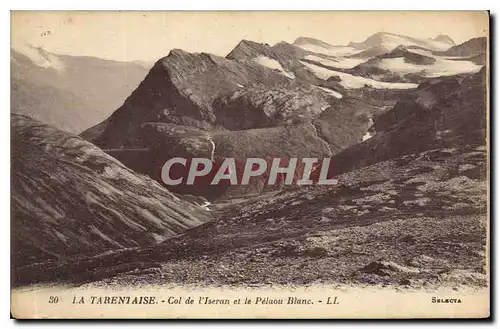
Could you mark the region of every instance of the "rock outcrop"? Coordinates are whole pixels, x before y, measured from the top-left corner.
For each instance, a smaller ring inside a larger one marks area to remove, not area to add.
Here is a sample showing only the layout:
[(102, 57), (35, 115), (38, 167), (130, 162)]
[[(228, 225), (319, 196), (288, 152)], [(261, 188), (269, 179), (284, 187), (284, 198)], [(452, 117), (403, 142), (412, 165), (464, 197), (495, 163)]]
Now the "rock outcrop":
[(236, 91), (222, 98), (216, 100), (214, 104), (215, 112), (217, 117), (216, 122), (230, 130), (238, 130), (267, 127), (283, 124), (289, 124), (313, 119), (319, 116), (329, 105), (327, 100), (328, 94), (319, 89), (307, 86), (286, 89), (277, 87), (260, 87), (256, 86)]
[[(374, 49), (378, 51), (392, 50), (378, 55), (351, 69), (338, 70), (329, 66), (336, 57), (325, 53), (315, 53), (308, 49), (329, 47), (331, 51), (345, 51), (344, 47), (332, 46), (304, 38), (292, 45), (282, 41), (274, 46), (243, 40), (224, 58), (204, 53), (192, 54), (179, 50), (172, 50), (169, 55), (158, 61), (142, 83), (113, 115), (82, 135), (117, 157), (132, 169), (145, 173), (158, 180), (162, 164), (171, 157), (218, 157), (218, 162), (229, 156), (244, 162), (244, 157), (276, 157), (293, 155), (303, 157), (336, 155), (348, 148), (365, 147), (353, 145), (374, 135), (376, 130), (378, 136), (369, 143), (378, 143), (381, 134), (380, 123), (391, 115), (379, 118), (377, 129), (368, 132), (375, 118), (389, 109), (404, 94), (415, 94), (402, 85), (417, 85), (403, 82), (424, 82), (416, 94), (427, 94), (426, 84), (436, 73), (433, 69), (444, 60), (427, 49), (448, 49), (441, 42), (429, 39), (424, 40), (383, 33), (375, 36), (363, 45), (353, 45), (360, 51)], [(427, 147), (436, 137), (423, 131), (430, 129), (440, 135), (447, 127), (432, 130), (433, 121), (424, 114), (422, 128), (402, 129), (387, 134), (383, 143), (389, 143), (389, 136)], [(403, 142), (400, 146), (384, 146), (379, 149), (390, 149), (385, 156), (380, 151), (363, 153), (370, 155), (365, 165), (401, 153), (392, 149), (399, 147), (406, 152), (419, 151)], [(226, 191), (183, 188), (181, 192), (203, 195), (212, 199), (216, 196), (227, 195)], [(339, 168), (350, 165), (353, 161), (339, 159)], [(286, 142), (292, 136), (298, 140), (296, 144)], [(402, 100), (398, 108), (404, 108), (407, 101)], [(407, 45), (391, 46), (397, 41)], [(475, 70), (476, 66), (472, 64), (466, 69)], [(349, 151), (359, 157), (358, 151)], [(413, 117), (406, 112), (405, 118)], [(179, 192), (178, 188), (168, 187)]]

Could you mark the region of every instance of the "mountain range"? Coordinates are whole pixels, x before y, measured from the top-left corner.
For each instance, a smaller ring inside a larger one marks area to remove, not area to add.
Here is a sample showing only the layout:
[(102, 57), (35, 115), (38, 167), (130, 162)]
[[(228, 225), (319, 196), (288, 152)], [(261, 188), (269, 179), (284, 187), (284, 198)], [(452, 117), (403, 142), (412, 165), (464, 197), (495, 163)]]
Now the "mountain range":
[(40, 47), (26, 46), (11, 49), (11, 112), (25, 115), (72, 133), (79, 133), (107, 117), (113, 109), (119, 107), (123, 101), (140, 83), (150, 68), (150, 64), (138, 62), (120, 62), (100, 59), (96, 57), (60, 55), (49, 52)]
[[(300, 37), (293, 43), (280, 42), (272, 46), (243, 39), (226, 57), (174, 49), (147, 69), (140, 64), (111, 62), (91, 58), (54, 55), (40, 49), (32, 49), (40, 58), (12, 51), (12, 215), (15, 285), (42, 282), (160, 283), (251, 284), (257, 282), (297, 283), (330, 282), (342, 283), (422, 285), (426, 282), (458, 284), (469, 281), (481, 287), (487, 281), (484, 268), (487, 173), (487, 115), (488, 51), (486, 38), (477, 38), (458, 45), (446, 35), (423, 39), (382, 32), (363, 40), (339, 47), (311, 37)], [(340, 185), (330, 187), (266, 187), (259, 176), (247, 186), (164, 186), (161, 181), (161, 168), (167, 159), (178, 157), (210, 157), (216, 164), (229, 157), (241, 162), (250, 157), (303, 157), (332, 158)], [(453, 249), (439, 249), (439, 245), (454, 245)]]

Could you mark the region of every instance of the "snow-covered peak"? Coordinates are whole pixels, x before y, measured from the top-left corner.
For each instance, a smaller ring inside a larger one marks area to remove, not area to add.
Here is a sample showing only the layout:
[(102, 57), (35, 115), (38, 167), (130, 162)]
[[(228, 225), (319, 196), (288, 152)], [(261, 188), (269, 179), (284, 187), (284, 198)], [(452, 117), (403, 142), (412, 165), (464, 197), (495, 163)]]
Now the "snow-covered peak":
[(429, 50), (436, 51), (443, 51), (449, 49), (450, 45), (449, 41), (443, 42), (442, 38), (430, 39), (423, 39), (390, 33), (384, 32), (380, 32), (368, 37), (364, 42), (351, 42), (349, 46), (359, 49), (365, 49), (377, 46), (381, 46), (391, 51), (401, 45), (406, 47), (411, 46), (415, 46), (424, 48)]
[(300, 37), (295, 40), (294, 45), (299, 46), (299, 47), (305, 45), (313, 45), (326, 48), (334, 47), (334, 46), (321, 40), (313, 38), (307, 37)]
[(327, 47), (314, 44), (301, 44), (297, 46), (305, 50), (310, 52), (322, 54), (330, 56), (346, 56), (351, 55), (357, 52), (357, 49), (349, 46), (331, 46)]
[(366, 86), (373, 88), (380, 89), (410, 89), (415, 88), (419, 85), (412, 83), (401, 83), (383, 82), (359, 76), (349, 74), (338, 71), (326, 69), (326, 68), (303, 61), (300, 61), (302, 65), (303, 65), (320, 79), (326, 80), (332, 76), (336, 76), (340, 78), (340, 83), (344, 88), (349, 89), (354, 89), (363, 88)]
[(46, 51), (40, 47), (35, 47), (28, 44), (23, 44), (25, 45), (16, 46), (13, 50), (25, 56), (30, 60), (36, 65), (45, 68), (52, 68), (56, 70), (60, 71), (64, 70), (64, 66), (63, 62), (59, 59), (57, 55), (51, 53)]

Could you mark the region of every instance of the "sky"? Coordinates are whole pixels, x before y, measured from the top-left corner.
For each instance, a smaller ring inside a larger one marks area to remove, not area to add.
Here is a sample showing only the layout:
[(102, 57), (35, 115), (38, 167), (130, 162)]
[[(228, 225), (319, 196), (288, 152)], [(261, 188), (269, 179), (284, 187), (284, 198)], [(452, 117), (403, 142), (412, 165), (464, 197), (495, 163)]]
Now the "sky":
[(283, 41), (292, 43), (299, 36), (313, 37), (335, 45), (346, 45), (351, 41), (360, 42), (376, 32), (388, 32), (420, 38), (432, 38), (440, 34), (447, 34), (458, 44), (475, 37), (488, 35), (488, 17), (486, 12), (459, 12), (455, 11), (427, 12), (338, 12), (319, 11), (313, 12), (163, 12), (158, 11), (142, 12), (94, 12), (74, 11), (70, 12), (58, 11), (14, 11), (11, 15), (11, 45), (14, 49), (29, 44), (58, 54), (83, 55), (119, 61), (132, 61), (137, 60), (151, 62), (167, 55), (171, 49), (178, 48), (191, 52), (206, 52), (224, 56), (228, 53), (243, 39), (272, 44)]

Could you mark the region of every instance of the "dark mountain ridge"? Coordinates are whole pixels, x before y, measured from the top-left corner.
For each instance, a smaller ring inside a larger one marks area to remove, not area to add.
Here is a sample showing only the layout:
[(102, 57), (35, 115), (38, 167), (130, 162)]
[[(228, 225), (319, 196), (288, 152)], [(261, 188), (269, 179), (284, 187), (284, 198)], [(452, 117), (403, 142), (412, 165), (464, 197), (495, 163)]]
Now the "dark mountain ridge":
[(442, 54), (448, 56), (452, 56), (471, 57), (487, 53), (487, 41), (486, 37), (477, 37), (479, 38), (474, 38), (467, 41), (459, 45), (457, 45), (443, 52)]

